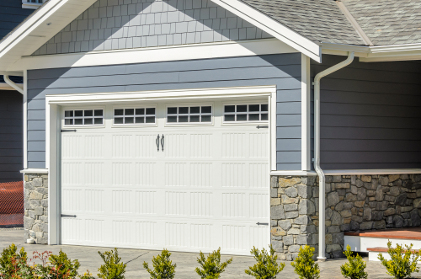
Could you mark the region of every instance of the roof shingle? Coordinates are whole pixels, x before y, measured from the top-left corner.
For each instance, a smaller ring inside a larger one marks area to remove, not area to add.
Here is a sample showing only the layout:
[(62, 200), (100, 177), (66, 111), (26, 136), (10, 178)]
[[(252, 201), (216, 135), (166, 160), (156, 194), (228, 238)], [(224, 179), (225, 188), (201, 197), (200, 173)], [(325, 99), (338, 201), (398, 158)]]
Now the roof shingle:
[(284, 25), (299, 34), (311, 40), (316, 43), (327, 42), (332, 43), (358, 45), (365, 45), (364, 42), (346, 18), (339, 9), (335, 1), (331, 0), (240, 0)]

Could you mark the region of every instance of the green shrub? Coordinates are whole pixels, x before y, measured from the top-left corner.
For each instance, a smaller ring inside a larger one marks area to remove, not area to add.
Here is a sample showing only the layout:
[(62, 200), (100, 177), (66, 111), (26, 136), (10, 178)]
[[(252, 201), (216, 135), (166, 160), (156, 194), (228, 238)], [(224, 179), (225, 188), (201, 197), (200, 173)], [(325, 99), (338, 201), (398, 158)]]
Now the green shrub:
[(121, 258), (119, 257), (117, 247), (113, 250), (102, 253), (98, 251), (98, 253), (101, 257), (103, 259), (104, 263), (98, 270), (99, 271), (98, 276), (99, 278), (106, 279), (123, 279), (125, 278), (124, 273), (127, 271), (125, 270), (127, 265), (122, 262), (121, 263)]
[(169, 260), (171, 254), (168, 250), (164, 249), (160, 255), (158, 255), (152, 259), (153, 269), (152, 271), (149, 267), (148, 263), (144, 262), (143, 265), (150, 275), (150, 279), (170, 279), (174, 278), (175, 274), (175, 272), (176, 264), (172, 264), (172, 261)]
[(284, 269), (285, 265), (284, 263), (277, 264), (277, 255), (275, 255), (275, 251), (271, 244), (269, 247), (269, 251), (266, 251), (264, 248), (260, 251), (254, 247), (252, 248), (251, 253), (254, 257), (257, 262), (256, 264), (252, 266), (245, 270), (245, 273), (254, 277), (257, 279), (273, 279), (277, 277), (275, 276)]
[(386, 267), (387, 273), (397, 279), (405, 278), (409, 276), (414, 272), (418, 272), (417, 263), (421, 256), (421, 252), (415, 252), (411, 251), (413, 244), (405, 245), (405, 248), (397, 243), (396, 248), (391, 248), (392, 244), (389, 240), (387, 244), (388, 248), (388, 253), (392, 260), (386, 260), (381, 253), (378, 256), (378, 258), (385, 267)]
[(27, 264), (27, 254), (23, 246), (18, 253), (17, 248), (15, 244), (12, 243), (8, 248), (3, 249), (0, 259), (0, 278), (8, 279), (11, 278), (19, 278), (23, 274), (30, 273), (30, 269)]
[(367, 272), (365, 272), (366, 264), (366, 262), (362, 260), (361, 256), (357, 254), (356, 256), (352, 256), (353, 252), (352, 253), (351, 248), (348, 244), (345, 252), (344, 250), (344, 253), (348, 260), (348, 262), (343, 264), (340, 268), (341, 268), (341, 272), (342, 274), (345, 278), (354, 279), (366, 279), (368, 276)]
[(221, 256), (220, 252), (221, 248), (219, 248), (219, 249), (210, 253), (207, 259), (201, 251), (199, 256), (196, 261), (200, 264), (201, 268), (197, 267), (196, 269), (196, 273), (201, 277), (199, 278), (208, 279), (217, 279), (219, 278), (221, 273), (223, 273), (228, 264), (232, 263), (232, 258), (228, 260), (225, 262), (221, 263)]
[(52, 269), (54, 276), (54, 278), (60, 279), (69, 278), (75, 278), (78, 274), (78, 270), (80, 266), (80, 263), (76, 260), (72, 261), (68, 258), (67, 254), (63, 252), (62, 253), (61, 249), (58, 255), (51, 254), (49, 257), (50, 264), (52, 265)]
[(300, 279), (315, 279), (320, 278), (320, 271), (317, 263), (314, 262), (313, 257), (315, 249), (314, 248), (307, 245), (303, 247), (300, 247), (298, 256), (297, 257), (291, 264), (294, 268), (295, 269), (295, 273), (298, 274)]

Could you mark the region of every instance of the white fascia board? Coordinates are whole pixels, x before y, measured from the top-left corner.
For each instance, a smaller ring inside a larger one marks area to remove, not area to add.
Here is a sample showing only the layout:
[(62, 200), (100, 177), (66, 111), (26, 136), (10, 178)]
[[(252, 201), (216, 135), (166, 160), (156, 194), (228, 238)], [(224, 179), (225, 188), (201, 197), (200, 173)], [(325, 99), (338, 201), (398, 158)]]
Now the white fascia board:
[(0, 70), (8, 71), (9, 65), (20, 59), (23, 56), (30, 55), (79, 15), (97, 0), (51, 0), (48, 1), (28, 18), (10, 34), (10, 35), (0, 42)]
[(108, 65), (115, 65), (133, 63), (141, 63), (185, 60), (204, 59), (228, 57), (250, 56), (270, 54), (287, 53), (295, 53), (298, 51), (276, 39), (263, 39), (261, 40), (239, 41), (187, 45), (159, 47), (141, 48), (125, 50), (103, 51), (80, 53), (63, 54), (39, 56), (28, 56), (24, 57), (9, 67), (10, 70), (35, 69), (69, 67), (78, 67)]
[(306, 55), (317, 62), (321, 62), (321, 47), (317, 44), (293, 31), (280, 23), (279, 22), (260, 12), (248, 5), (238, 0), (210, 0), (213, 2), (245, 20), (278, 39)]
[(322, 43), (322, 53), (334, 55), (347, 56), (350, 51), (354, 52), (356, 57), (359, 57), (360, 62), (375, 62), (398, 61), (421, 60), (421, 44), (400, 45), (392, 46), (359, 46), (338, 44), (326, 43)]

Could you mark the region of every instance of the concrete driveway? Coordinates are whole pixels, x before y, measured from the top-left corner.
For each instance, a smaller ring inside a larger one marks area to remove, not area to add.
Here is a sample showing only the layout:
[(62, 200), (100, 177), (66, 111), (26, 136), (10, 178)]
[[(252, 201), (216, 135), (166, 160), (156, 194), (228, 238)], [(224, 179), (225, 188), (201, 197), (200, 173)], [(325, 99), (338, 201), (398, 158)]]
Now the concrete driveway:
[[(88, 269), (96, 276), (98, 268), (103, 262), (96, 251), (106, 251), (106, 248), (62, 245), (31, 245), (23, 242), (23, 231), (14, 229), (0, 229), (0, 251), (14, 242), (19, 248), (24, 246), (30, 257), (33, 251), (37, 251), (42, 252), (46, 250), (51, 251), (56, 254), (62, 249), (71, 259), (78, 259), (81, 265), (80, 274)], [(151, 264), (152, 257), (158, 255), (159, 251), (132, 249), (119, 249), (119, 254), (124, 262), (134, 259), (127, 266), (126, 278), (149, 278), (148, 274), (143, 268), (142, 263), (146, 261)], [(197, 264), (198, 253), (188, 253), (172, 252), (171, 259), (177, 264), (176, 273), (176, 278), (199, 278), (194, 270)], [(246, 256), (233, 256), (233, 260), (232, 264), (228, 266), (222, 278), (253, 278), (244, 274), (244, 270), (255, 263), (254, 258)], [(345, 261), (343, 258), (338, 260), (330, 260), (319, 264), (321, 271), (321, 278), (343, 278), (340, 272), (340, 267)], [(366, 267), (370, 278), (393, 278), (386, 275), (384, 267), (378, 262), (368, 262)], [(298, 278), (289, 262), (286, 262), (286, 267), (280, 274), (279, 278)], [(421, 274), (415, 274), (414, 278), (421, 278)], [(229, 258), (228, 256), (223, 256), (223, 260)]]

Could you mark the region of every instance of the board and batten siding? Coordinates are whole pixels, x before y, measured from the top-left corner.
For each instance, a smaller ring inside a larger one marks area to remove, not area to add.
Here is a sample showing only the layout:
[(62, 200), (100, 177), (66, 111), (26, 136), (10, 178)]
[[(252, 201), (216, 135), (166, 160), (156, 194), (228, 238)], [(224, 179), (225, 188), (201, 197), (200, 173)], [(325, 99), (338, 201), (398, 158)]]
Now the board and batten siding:
[(22, 94), (16, 91), (10, 90), (0, 90), (0, 183), (6, 182), (21, 181), (23, 175), (19, 173), (23, 168), (23, 99)]
[(277, 170), (301, 170), (301, 53), (296, 53), (270, 55), (181, 61), (89, 67), (44, 69), (28, 71), (28, 168), (45, 168), (45, 95), (52, 94), (92, 93), (99, 92), (125, 92), (158, 90), (234, 87), (276, 85), (277, 91)]
[[(323, 169), (367, 169), (402, 168), (421, 168), (421, 62), (397, 62), (363, 63), (355, 60), (352, 64), (326, 77), (321, 80), (321, 165)], [(342, 57), (324, 55), (322, 64), (312, 62), (311, 69), (312, 79), (319, 72), (346, 59)]]

